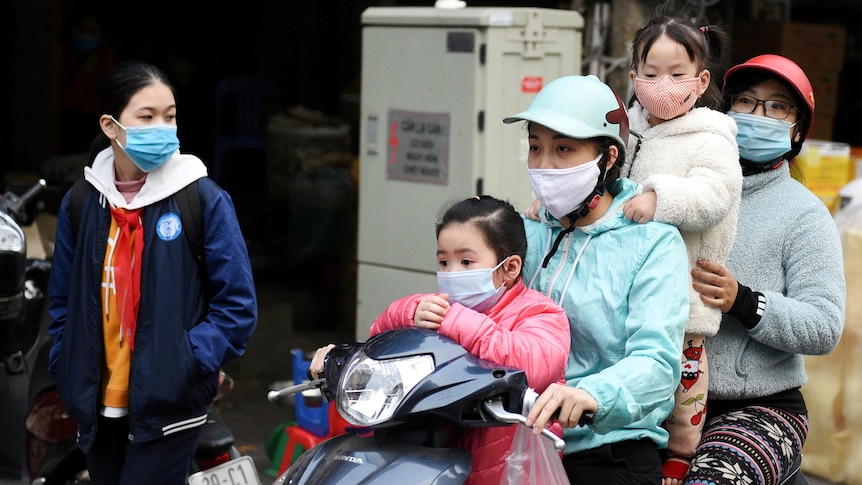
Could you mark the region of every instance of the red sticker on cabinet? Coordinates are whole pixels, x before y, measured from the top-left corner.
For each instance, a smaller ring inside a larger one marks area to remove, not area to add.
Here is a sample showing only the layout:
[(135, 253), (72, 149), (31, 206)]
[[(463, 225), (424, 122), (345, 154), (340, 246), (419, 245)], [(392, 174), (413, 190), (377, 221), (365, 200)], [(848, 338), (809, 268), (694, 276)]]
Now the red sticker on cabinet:
[(521, 80), (521, 89), (523, 93), (538, 93), (542, 89), (543, 85), (543, 80), (541, 76), (524, 76)]

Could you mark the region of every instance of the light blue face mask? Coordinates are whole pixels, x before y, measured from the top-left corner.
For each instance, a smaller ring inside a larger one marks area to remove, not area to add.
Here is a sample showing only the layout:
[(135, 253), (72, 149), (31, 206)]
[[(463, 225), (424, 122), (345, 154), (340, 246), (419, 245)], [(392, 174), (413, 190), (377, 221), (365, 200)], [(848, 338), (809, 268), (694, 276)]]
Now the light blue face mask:
[(752, 114), (747, 114), (731, 111), (727, 114), (736, 121), (738, 132), (736, 138), (738, 145), (740, 157), (755, 164), (765, 164), (780, 158), (792, 149), (790, 129), (795, 125), (786, 121)]
[(465, 271), (437, 272), (438, 288), (439, 292), (448, 294), (450, 303), (459, 303), (478, 312), (483, 312), (496, 304), (506, 289), (505, 283), (498, 288), (494, 286), (493, 273), (505, 263), (508, 257), (492, 268)]
[(123, 128), (126, 133), (126, 147), (122, 147), (117, 139), (117, 144), (142, 171), (149, 172), (165, 163), (179, 148), (179, 143), (177, 135), (177, 126), (168, 124), (156, 124), (125, 127), (112, 117), (114, 123)]

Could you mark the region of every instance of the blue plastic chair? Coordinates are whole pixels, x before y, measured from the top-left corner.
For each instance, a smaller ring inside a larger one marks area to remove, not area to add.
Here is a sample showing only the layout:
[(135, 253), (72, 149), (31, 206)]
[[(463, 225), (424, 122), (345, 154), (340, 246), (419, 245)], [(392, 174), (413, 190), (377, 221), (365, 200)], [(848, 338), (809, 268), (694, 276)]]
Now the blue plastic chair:
[(282, 110), (282, 88), (273, 78), (261, 75), (234, 75), (222, 79), (217, 85), (215, 91), (215, 146), (214, 155), (210, 169), (210, 177), (220, 184), (225, 174), (225, 165), (230, 151), (237, 149), (263, 149), (266, 145), (266, 123), (270, 116)]
[[(320, 406), (309, 406), (305, 401), (303, 394), (298, 394), (295, 399), (294, 407), (296, 422), (298, 426), (306, 430), (319, 437), (325, 437), (329, 432), (329, 405), (323, 401)], [(311, 362), (304, 359), (304, 355), (301, 349), (291, 349), (293, 369), (293, 379), (296, 384), (308, 381), (307, 370)]]

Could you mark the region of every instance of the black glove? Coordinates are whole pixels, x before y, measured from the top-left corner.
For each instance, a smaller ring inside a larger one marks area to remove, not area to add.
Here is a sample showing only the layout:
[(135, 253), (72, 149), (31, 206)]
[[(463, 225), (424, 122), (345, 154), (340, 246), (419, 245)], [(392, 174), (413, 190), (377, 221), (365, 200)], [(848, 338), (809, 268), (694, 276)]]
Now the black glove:
[(727, 314), (737, 319), (749, 330), (753, 329), (759, 322), (765, 309), (765, 296), (759, 292), (753, 291), (748, 287), (738, 282), (738, 291), (737, 296), (730, 310)]

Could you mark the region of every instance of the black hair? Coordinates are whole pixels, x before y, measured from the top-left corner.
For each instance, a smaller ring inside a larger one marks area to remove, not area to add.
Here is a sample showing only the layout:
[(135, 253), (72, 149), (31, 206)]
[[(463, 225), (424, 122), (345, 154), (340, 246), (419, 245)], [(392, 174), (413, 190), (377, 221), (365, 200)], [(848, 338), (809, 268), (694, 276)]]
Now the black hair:
[[(699, 72), (705, 69), (710, 71), (711, 78), (708, 88), (694, 106), (703, 106), (718, 110), (722, 108), (722, 99), (720, 90), (716, 81), (723, 75), (723, 66), (729, 50), (729, 37), (722, 27), (715, 25), (698, 26), (691, 22), (692, 17), (685, 8), (676, 6), (674, 0), (669, 0), (659, 5), (655, 10), (651, 19), (637, 31), (632, 42), (632, 56), (631, 69), (636, 72), (640, 63), (645, 61), (653, 43), (664, 34), (684, 47), (691, 61), (697, 63)], [(636, 99), (636, 94), (633, 93), (629, 101), (630, 107)]]
[[(783, 157), (790, 161), (800, 152), (813, 115), (809, 109), (809, 105), (801, 98), (797, 89), (793, 86), (782, 76), (762, 69), (751, 68), (736, 72), (731, 75), (724, 87), (724, 112), (730, 111), (732, 97), (737, 94), (757, 84), (770, 80), (776, 81), (786, 88), (792, 99), (792, 103), (797, 109), (797, 123), (795, 133), (802, 134), (799, 141), (791, 140), (791, 150)], [(763, 164), (757, 166), (763, 169)]]
[(625, 160), (625, 147), (621, 146), (618, 141), (610, 137), (598, 137), (593, 140), (597, 148), (603, 155), (600, 163), (602, 167), (606, 166), (610, 156), (609, 148), (616, 145), (618, 149), (618, 155), (611, 168), (607, 169), (604, 179), (604, 186), (607, 187), (621, 177), (621, 168)]
[[(121, 113), (126, 107), (131, 97), (143, 88), (158, 83), (163, 84), (170, 88), (175, 97), (175, 90), (162, 70), (151, 64), (140, 61), (133, 60), (123, 62), (116, 67), (103, 82), (99, 94), (99, 112), (119, 119)], [(90, 161), (93, 161), (98, 153), (110, 146), (110, 140), (100, 130), (91, 144), (90, 151)]]
[(436, 224), (436, 236), (439, 237), (440, 232), (447, 227), (454, 224), (472, 224), (480, 230), (488, 244), (496, 254), (498, 262), (512, 255), (519, 255), (522, 260), (526, 258), (527, 242), (523, 220), (511, 203), (486, 195), (482, 195), (469, 198), (456, 203), (447, 208)]

